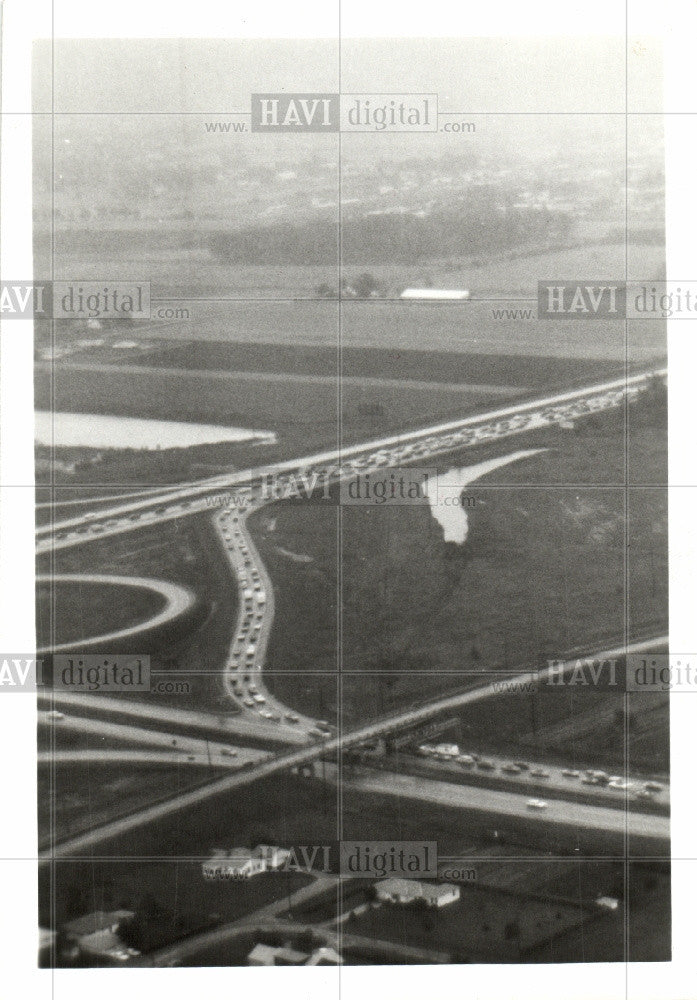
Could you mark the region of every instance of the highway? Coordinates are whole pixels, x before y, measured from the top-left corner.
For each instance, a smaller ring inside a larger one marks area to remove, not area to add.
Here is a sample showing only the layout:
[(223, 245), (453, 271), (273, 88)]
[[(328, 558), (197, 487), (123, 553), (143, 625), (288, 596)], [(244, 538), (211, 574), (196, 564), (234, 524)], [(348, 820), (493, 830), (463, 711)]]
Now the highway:
[(214, 492), (235, 487), (247, 487), (262, 476), (271, 476), (282, 482), (285, 475), (289, 482), (295, 475), (316, 476), (322, 481), (335, 482), (361, 473), (429, 459), (437, 455), (502, 439), (529, 431), (576, 420), (593, 413), (621, 406), (646, 390), (652, 377), (666, 375), (662, 369), (495, 410), (357, 445), (189, 483), (161, 493), (40, 526), (36, 530), (38, 554), (83, 544), (94, 539), (132, 531), (145, 526), (196, 514), (209, 509), (208, 496)]
[(167, 752), (146, 749), (138, 750), (58, 750), (54, 752), (39, 752), (38, 757), (39, 765), (48, 765), (52, 763), (67, 764), (137, 764), (141, 765), (156, 764), (165, 764), (170, 767), (175, 764), (179, 767), (213, 766), (217, 768), (234, 770), (269, 755), (265, 752), (239, 748), (235, 757), (222, 755), (219, 748), (213, 748), (209, 757), (205, 750), (190, 753), (185, 756), (173, 754), (171, 750)]
[[(244, 764), (262, 761), (272, 756), (270, 752), (227, 743), (218, 745), (211, 740), (128, 725), (106, 722), (102, 719), (67, 715), (62, 719), (52, 718), (49, 711), (38, 711), (37, 716), (38, 725), (58, 727), (62, 729), (135, 744), (144, 744), (143, 748), (130, 751), (99, 748), (65, 751), (58, 749), (39, 754), (39, 761), (45, 761), (50, 757), (55, 761), (101, 760), (105, 762), (115, 756), (122, 761), (127, 760), (126, 753), (152, 754), (145, 746), (159, 747), (159, 755), (169, 764), (180, 764), (191, 755), (205, 763), (220, 762), (219, 766), (239, 767)], [(161, 754), (163, 749), (167, 749), (167, 755)]]
[[(591, 413), (623, 405), (648, 387), (651, 376), (663, 376), (664, 371), (656, 371), (568, 392), (348, 448), (187, 484), (168, 492), (37, 528), (38, 553), (85, 543), (93, 539), (211, 509), (210, 492), (235, 486), (248, 498), (248, 509), (262, 505), (262, 496), (249, 486), (261, 476), (275, 476), (276, 485), (290, 484), (296, 475), (333, 482), (361, 473), (388, 468), (555, 424), (573, 421)], [(492, 683), (428, 703), (338, 736), (310, 732), (313, 721), (299, 717), (272, 699), (261, 683), (261, 669), (273, 613), (273, 588), (244, 523), (248, 512), (234, 513), (235, 495), (230, 495), (230, 508), (216, 517), (216, 527), (241, 591), (240, 612), (225, 666), (225, 687), (245, 712), (251, 736), (265, 732), (281, 742), (303, 742), (302, 748), (255, 763), (252, 767), (110, 823), (57, 846), (53, 856), (65, 856), (214, 796), (286, 769), (302, 766), (421, 722), (441, 713), (499, 694), (499, 685)], [(664, 637), (596, 654), (598, 658), (608, 659), (666, 644)], [(510, 680), (523, 684), (537, 680), (537, 673), (525, 672)], [(602, 812), (596, 812), (597, 823), (602, 827)], [(86, 701), (79, 695), (77, 704), (86, 707)], [(309, 734), (315, 742), (305, 745)], [(61, 703), (54, 693), (53, 703)]]
[[(442, 806), (483, 813), (494, 818), (524, 818), (544, 825), (571, 826), (579, 830), (601, 830), (606, 833), (647, 838), (668, 842), (670, 834), (670, 819), (666, 815), (639, 812), (560, 799), (548, 799), (545, 809), (533, 810), (528, 807), (529, 799), (538, 799), (539, 792), (511, 792), (485, 787), (459, 784), (385, 771), (370, 771), (360, 776), (342, 774), (341, 780), (343, 788), (436, 804)], [(337, 768), (330, 765), (324, 770), (327, 776), (337, 780)]]
[[(503, 756), (486, 752), (482, 757), (490, 767), (482, 768), (473, 762), (464, 766), (456, 760), (435, 759), (428, 754), (414, 759), (408, 769), (435, 780), (449, 781), (454, 777), (456, 781), (476, 783), (481, 780), (494, 778), (498, 781), (505, 781), (515, 790), (517, 786), (529, 795), (544, 795), (550, 792), (563, 798), (569, 792), (582, 794), (592, 792), (594, 797), (622, 807), (627, 799), (633, 801), (644, 787), (647, 778), (634, 773), (612, 775), (613, 784), (593, 782), (591, 778), (578, 770), (570, 770), (569, 766), (545, 762), (544, 767), (528, 759), (525, 753)], [(655, 790), (651, 797), (658, 804), (667, 806), (671, 797), (668, 778), (660, 776), (661, 791)], [(520, 761), (527, 766), (516, 773), (510, 770), (512, 761)], [(466, 746), (461, 752), (468, 754)]]
[(217, 532), (229, 561), (232, 575), (237, 581), (239, 601), (238, 619), (230, 644), (224, 671), (224, 681), (227, 693), (242, 711), (256, 719), (261, 718), (275, 723), (282, 729), (294, 729), (306, 738), (315, 725), (314, 721), (291, 710), (272, 696), (263, 683), (262, 670), (274, 614), (274, 597), (272, 583), (251, 536), (246, 523), (248, 515), (260, 507), (261, 503), (241, 511), (234, 507), (221, 511), (214, 519)]
[[(425, 705), (392, 715), (349, 732), (342, 733), (301, 749), (278, 755), (240, 773), (218, 779), (203, 787), (187, 791), (164, 802), (160, 802), (59, 844), (41, 854), (41, 860), (74, 855), (104, 841), (198, 804), (212, 797), (239, 789), (261, 779), (292, 768), (311, 764), (322, 757), (337, 756), (342, 752), (404, 728), (419, 724), (439, 714), (500, 695), (499, 683), (491, 682), (461, 693), (444, 697)], [(667, 637), (661, 636), (621, 647), (597, 652), (593, 656), (603, 660), (651, 650), (666, 645)], [(597, 806), (589, 806), (596, 818), (596, 830), (615, 829), (618, 810)], [(528, 671), (508, 680), (528, 685), (546, 675), (548, 671)], [(577, 660), (567, 661), (561, 669), (565, 674), (575, 670)], [(522, 796), (514, 796), (515, 808), (519, 810)], [(570, 805), (566, 800), (558, 800), (561, 808)], [(560, 667), (555, 667), (555, 676), (559, 676)], [(526, 813), (528, 820), (534, 815)]]
[[(307, 739), (303, 733), (291, 728), (281, 728), (265, 720), (239, 714), (217, 714), (210, 712), (174, 708), (157, 702), (147, 703), (125, 698), (115, 698), (102, 695), (64, 691), (40, 691), (37, 696), (40, 703), (45, 702), (64, 710), (87, 711), (98, 716), (120, 715), (152, 723), (220, 733), (220, 738), (236, 737), (241, 739), (255, 737), (293, 745), (304, 745)], [(71, 719), (82, 717), (72, 715)]]

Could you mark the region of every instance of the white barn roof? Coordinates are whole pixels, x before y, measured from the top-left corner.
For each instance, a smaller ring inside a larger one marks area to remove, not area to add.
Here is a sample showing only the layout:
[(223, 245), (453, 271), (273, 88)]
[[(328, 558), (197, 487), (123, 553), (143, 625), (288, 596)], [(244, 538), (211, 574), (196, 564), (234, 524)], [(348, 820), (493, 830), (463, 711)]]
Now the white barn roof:
[(470, 298), (470, 290), (462, 289), (406, 288), (401, 294), (400, 298), (405, 299), (449, 300), (465, 300)]

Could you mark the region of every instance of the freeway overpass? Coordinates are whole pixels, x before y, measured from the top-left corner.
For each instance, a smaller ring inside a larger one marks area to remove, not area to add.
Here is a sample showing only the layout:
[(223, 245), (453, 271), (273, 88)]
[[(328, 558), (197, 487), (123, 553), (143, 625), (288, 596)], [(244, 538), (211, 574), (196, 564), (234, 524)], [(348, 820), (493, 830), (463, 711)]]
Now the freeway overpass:
[[(224, 777), (205, 786), (185, 792), (166, 801), (160, 802), (57, 845), (39, 855), (44, 862), (53, 858), (70, 857), (113, 837), (173, 814), (215, 796), (247, 786), (253, 782), (292, 768), (305, 766), (329, 755), (339, 755), (344, 751), (412, 725), (418, 724), (440, 714), (496, 696), (500, 693), (499, 683), (492, 682), (458, 694), (446, 696), (431, 703), (395, 714), (346, 733), (342, 732), (319, 743), (276, 756), (253, 766), (243, 772)], [(603, 660), (616, 659), (629, 654), (645, 652), (666, 645), (668, 637), (660, 636), (618, 648), (596, 652), (595, 658)], [(507, 676), (507, 681), (522, 685), (534, 683), (549, 672), (544, 670), (523, 672), (515, 677)], [(604, 807), (590, 806), (594, 813), (599, 831), (606, 829), (608, 811), (615, 814), (618, 810), (608, 810)], [(555, 666), (555, 676), (559, 677), (559, 671), (570, 673), (576, 668), (577, 660), (570, 660), (560, 668)], [(668, 831), (666, 823), (661, 839), (667, 839)], [(632, 812), (632, 817), (643, 817), (641, 813)], [(632, 823), (642, 823), (641, 819), (633, 819)], [(616, 814), (611, 822), (616, 823)]]

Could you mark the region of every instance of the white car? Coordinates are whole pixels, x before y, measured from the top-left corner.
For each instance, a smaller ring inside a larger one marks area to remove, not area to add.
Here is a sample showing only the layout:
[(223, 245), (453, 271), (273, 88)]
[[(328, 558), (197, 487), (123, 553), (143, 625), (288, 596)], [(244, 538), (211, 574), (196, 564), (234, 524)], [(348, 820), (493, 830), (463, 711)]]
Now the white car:
[(220, 749), (221, 755), (229, 757), (237, 757), (238, 753), (237, 749), (228, 747), (224, 747)]
[(46, 717), (51, 721), (62, 721), (65, 717), (64, 713), (56, 710), (48, 711)]
[(266, 703), (266, 701), (265, 696), (264, 696), (260, 694), (254, 694), (253, 699), (257, 704), (262, 705)]
[(547, 801), (537, 798), (531, 798), (526, 802), (526, 807), (531, 810), (543, 810), (547, 808)]

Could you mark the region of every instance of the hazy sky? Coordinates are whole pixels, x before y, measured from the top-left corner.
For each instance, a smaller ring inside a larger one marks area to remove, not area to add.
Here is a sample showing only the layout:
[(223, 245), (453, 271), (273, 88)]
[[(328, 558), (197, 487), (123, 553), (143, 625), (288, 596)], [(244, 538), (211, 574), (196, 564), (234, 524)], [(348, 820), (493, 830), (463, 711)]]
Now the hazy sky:
[[(437, 92), (441, 110), (476, 112), (624, 112), (626, 88), (630, 111), (661, 111), (661, 61), (658, 46), (647, 41), (631, 49), (626, 66), (624, 39), (615, 37), (503, 38), (344, 40), (340, 47), (336, 40), (56, 40), (54, 60), (55, 110), (79, 112), (198, 112), (210, 114), (249, 109), (251, 91)], [(36, 43), (35, 110), (50, 110), (50, 44)]]

